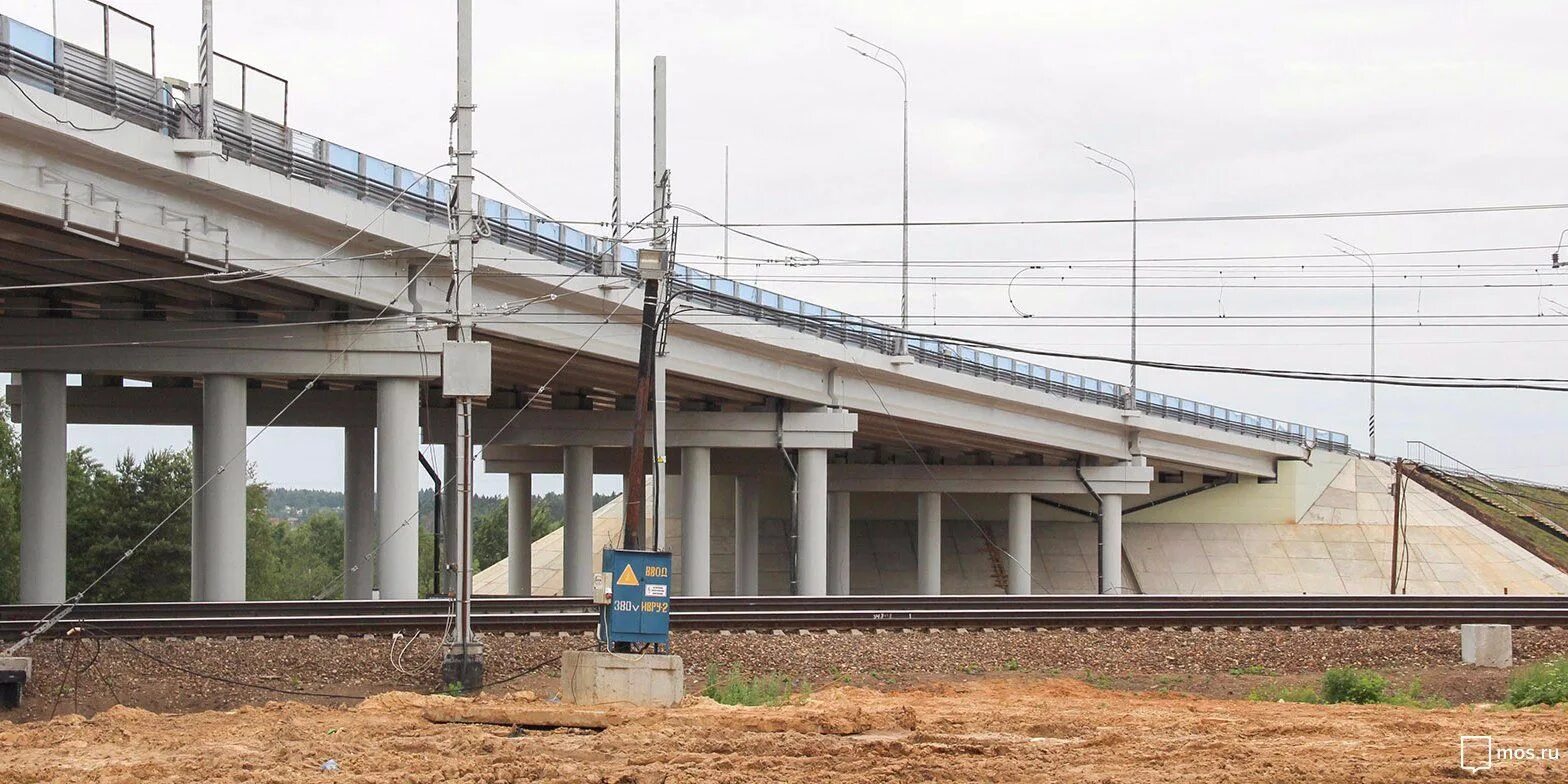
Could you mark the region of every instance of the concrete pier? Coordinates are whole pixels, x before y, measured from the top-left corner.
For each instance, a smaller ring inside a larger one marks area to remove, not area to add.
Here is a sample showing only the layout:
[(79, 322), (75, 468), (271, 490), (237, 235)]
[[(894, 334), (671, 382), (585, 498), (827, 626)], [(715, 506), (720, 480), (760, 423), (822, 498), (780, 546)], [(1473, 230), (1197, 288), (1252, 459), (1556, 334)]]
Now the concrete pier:
[(196, 542), (200, 545), (193, 565), (198, 569), (192, 583), (201, 587), (201, 594), (195, 597), (197, 601), (244, 601), (246, 596), (246, 498), (248, 464), (246, 456), (247, 391), (245, 377), (233, 375), (208, 375), (203, 378), (202, 407), (203, 412), (199, 504), (201, 515), (197, 522)]
[(592, 589), (592, 575), (595, 570), (593, 547), (593, 447), (569, 446), (564, 449), (563, 460), (564, 509), (563, 554), (563, 596), (588, 596)]
[(822, 596), (827, 594), (827, 466), (825, 449), (803, 448), (798, 450), (797, 465), (797, 594), (805, 596)]
[(707, 596), (711, 594), (711, 506), (710, 449), (703, 447), (686, 447), (681, 452), (682, 508), (682, 543), (684, 552), (682, 572), (682, 594), (688, 596)]
[(917, 592), (922, 595), (939, 595), (941, 591), (941, 554), (942, 520), (941, 516), (942, 494), (937, 492), (921, 492), (917, 499)]
[(851, 494), (846, 492), (837, 492), (829, 494), (828, 538), (828, 558), (827, 589), (829, 595), (848, 595), (850, 591), (850, 566)]
[(1009, 506), (1007, 552), (1009, 556), (1007, 565), (1008, 579), (1008, 593), (1014, 595), (1027, 595), (1033, 593), (1032, 582), (1032, 497), (1027, 493), (1014, 493), (1009, 495)]
[(376, 543), (375, 483), (376, 478), (375, 457), (376, 441), (374, 428), (366, 426), (344, 427), (344, 555), (343, 596), (347, 599), (370, 599), (374, 585), (374, 560), (370, 556)]
[(418, 523), (419, 385), (413, 378), (382, 379), (377, 385), (377, 443), (376, 447), (377, 525), (378, 549), (375, 557), (379, 597), (385, 599), (416, 599), (419, 591), (418, 566)]
[(1122, 520), (1123, 498), (1118, 494), (1105, 494), (1101, 498), (1099, 569), (1100, 577), (1099, 591), (1103, 594), (1122, 594), (1125, 590), (1122, 562), (1122, 549), (1123, 533)]
[(756, 595), (758, 591), (758, 537), (760, 490), (760, 479), (755, 476), (735, 476), (735, 533), (734, 537), (735, 569), (735, 594), (746, 596)]
[(24, 603), (58, 604), (66, 599), (66, 457), (67, 447), (66, 374), (54, 372), (26, 372), (21, 374), (24, 392), (21, 434), (21, 497), (20, 600)]
[(508, 479), (508, 595), (526, 598), (532, 595), (532, 539), (531, 535), (532, 515), (532, 475), (524, 473), (510, 473)]

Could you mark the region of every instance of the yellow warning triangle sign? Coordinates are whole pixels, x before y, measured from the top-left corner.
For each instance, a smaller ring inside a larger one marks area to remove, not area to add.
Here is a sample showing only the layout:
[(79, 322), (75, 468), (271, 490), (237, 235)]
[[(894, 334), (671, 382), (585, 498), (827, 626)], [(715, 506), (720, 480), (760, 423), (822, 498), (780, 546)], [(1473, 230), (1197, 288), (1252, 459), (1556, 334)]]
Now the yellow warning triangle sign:
[(616, 585), (631, 586), (635, 586), (639, 584), (631, 565), (627, 564), (616, 581)]

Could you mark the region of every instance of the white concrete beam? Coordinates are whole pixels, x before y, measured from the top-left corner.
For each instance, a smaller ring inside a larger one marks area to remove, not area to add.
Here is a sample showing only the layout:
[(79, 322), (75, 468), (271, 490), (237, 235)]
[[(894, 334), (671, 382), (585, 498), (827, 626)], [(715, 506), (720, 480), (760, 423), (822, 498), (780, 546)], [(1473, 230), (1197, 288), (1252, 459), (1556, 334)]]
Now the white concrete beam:
[(915, 487), (931, 492), (980, 494), (989, 493), (1077, 494), (1085, 492), (1084, 479), (1099, 493), (1147, 494), (1155, 472), (1150, 466), (1127, 465), (1083, 467), (1083, 480), (1075, 467), (1045, 466), (989, 466), (904, 464), (890, 465), (855, 464), (834, 464), (829, 471), (829, 490), (835, 492), (906, 492)]
[(169, 322), (133, 320), (0, 317), (0, 369), (12, 371), (40, 370), (113, 375), (172, 375), (241, 374), (251, 376), (278, 376), (374, 379), (383, 377), (438, 378), (440, 329), (429, 329), (422, 347), (415, 332), (365, 324), (256, 326), (224, 322)]

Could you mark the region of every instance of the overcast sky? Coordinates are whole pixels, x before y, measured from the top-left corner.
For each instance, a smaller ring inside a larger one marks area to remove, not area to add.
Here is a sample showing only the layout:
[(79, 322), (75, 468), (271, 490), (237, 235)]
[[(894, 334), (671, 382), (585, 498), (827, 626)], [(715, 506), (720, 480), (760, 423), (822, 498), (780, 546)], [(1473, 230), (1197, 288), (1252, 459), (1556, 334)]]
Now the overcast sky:
[[(1130, 207), (1127, 183), (1085, 159), (1081, 141), (1125, 159), (1137, 170), (1141, 217), (1349, 211), (1564, 202), (1563, 145), (1568, 116), (1560, 2), (1359, 2), (623, 2), (624, 212), (641, 216), (650, 202), (651, 58), (669, 56), (670, 153), (675, 201), (722, 216), (724, 147), (730, 152), (730, 215), (734, 222), (897, 221), (899, 213), (900, 91), (895, 75), (848, 50), (840, 26), (897, 52), (909, 69), (912, 221), (1125, 217)], [(1140, 358), (1177, 362), (1363, 373), (1368, 369), (1367, 271), (1351, 257), (1225, 260), (1220, 257), (1334, 254), (1330, 233), (1375, 253), (1555, 245), (1568, 211), (1247, 222), (1144, 223), (1139, 235)], [(388, 0), (318, 2), (217, 0), (217, 50), (288, 78), (292, 126), (420, 171), (445, 161), (454, 72), (453, 3)], [(612, 0), (476, 0), (476, 164), (549, 214), (565, 220), (607, 220), (611, 195)], [(1049, 350), (1126, 356), (1129, 225), (918, 228), (911, 233), (916, 327)], [(1379, 315), (1417, 317), (1378, 323), (1381, 374), (1565, 377), (1568, 270), (1550, 271), (1549, 249), (1379, 256)], [(1568, 485), (1568, 408), (1561, 393), (1380, 388), (1378, 451), (1396, 456), (1420, 438), (1484, 469)], [(735, 261), (731, 273), (841, 310), (897, 319), (899, 229), (881, 227), (756, 229), (826, 259), (877, 261), (794, 268)], [(1366, 449), (1366, 387), (1149, 370), (1139, 373), (1142, 387), (1344, 432)], [(261, 479), (282, 486), (340, 488), (341, 436), (329, 431), (283, 430), (263, 435), (251, 452)], [(198, 0), (124, 0), (117, 5), (156, 25), (160, 74), (195, 79)], [(107, 454), (186, 442), (184, 431), (72, 428), (72, 441)], [(79, 0), (58, 0), (64, 38), (97, 40)], [(680, 233), (681, 252), (717, 255), (721, 232), (691, 226)], [(0, 10), (49, 29), (50, 3), (6, 0)], [(1063, 361), (1052, 364), (1123, 382), (1124, 366)], [(732, 236), (732, 256), (778, 258), (781, 250)], [(132, 26), (115, 27), (114, 50), (144, 57)], [(504, 493), (502, 477), (486, 477), (481, 492)], [(683, 261), (712, 269), (717, 259), (694, 254)], [(1155, 317), (1193, 316), (1180, 328)]]

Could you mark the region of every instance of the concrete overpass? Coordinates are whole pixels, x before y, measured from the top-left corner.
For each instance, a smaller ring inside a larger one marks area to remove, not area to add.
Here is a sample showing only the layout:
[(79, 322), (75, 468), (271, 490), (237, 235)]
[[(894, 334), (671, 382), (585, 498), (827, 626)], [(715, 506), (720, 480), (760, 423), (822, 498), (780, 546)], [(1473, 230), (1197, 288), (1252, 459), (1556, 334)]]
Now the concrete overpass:
[[(406, 598), (417, 592), (417, 445), (449, 442), (451, 423), (439, 408), (439, 347), (449, 323), (448, 190), (434, 169), (407, 169), (228, 106), (219, 106), (216, 141), (190, 138), (190, 117), (160, 80), (0, 17), (0, 66), (14, 82), (0, 91), (0, 368), (21, 375), (8, 397), (23, 424), (23, 600), (64, 600), (66, 422), (190, 425), (196, 457), (192, 598), (243, 600), (246, 425), (339, 427), (346, 443), (345, 597)], [(895, 356), (896, 334), (884, 325), (678, 265), (667, 347), (670, 447), (681, 473), (685, 593), (707, 594), (707, 522), (713, 500), (755, 510), (756, 476), (788, 468), (794, 485), (798, 592), (828, 593), (830, 564), (847, 556), (850, 493), (919, 493), (921, 591), (940, 590), (927, 577), (939, 557), (940, 501), (945, 493), (983, 493), (1010, 497), (1010, 550), (1028, 553), (1030, 499), (1090, 497), (1100, 526), (1102, 591), (1121, 591), (1121, 509), (1159, 500), (1158, 473), (1274, 479), (1282, 462), (1306, 460), (1315, 449), (1348, 450), (1344, 435), (1141, 390), (1131, 411), (1123, 387), (941, 340), (917, 339)], [(586, 594), (591, 573), (591, 474), (625, 458), (638, 339), (629, 247), (614, 259), (610, 243), (495, 200), (479, 199), (489, 234), (476, 248), (478, 331), (493, 344), (494, 391), (477, 424), (489, 470), (512, 474), (513, 508), (526, 507), (531, 473), (566, 476), (565, 591)], [(517, 516), (512, 553), (526, 551), (527, 517)], [(731, 490), (714, 487), (713, 475), (736, 477)], [(1026, 567), (1010, 589), (1031, 590)]]

